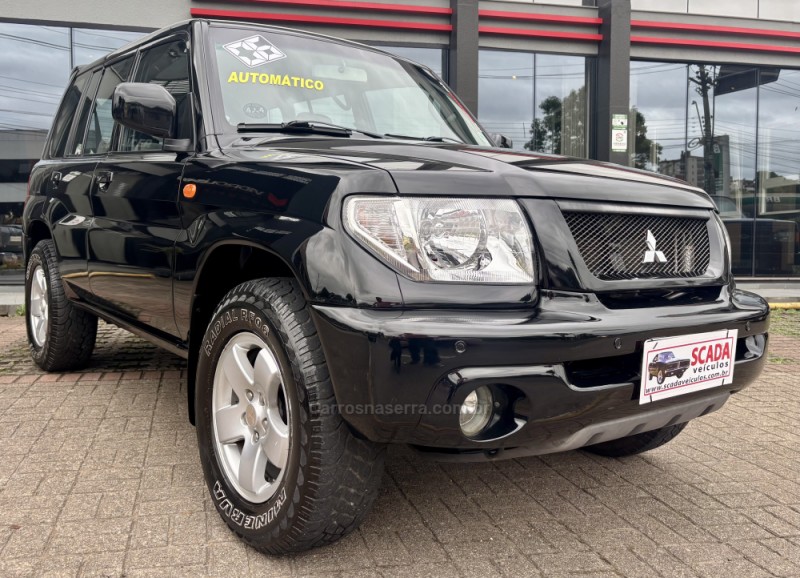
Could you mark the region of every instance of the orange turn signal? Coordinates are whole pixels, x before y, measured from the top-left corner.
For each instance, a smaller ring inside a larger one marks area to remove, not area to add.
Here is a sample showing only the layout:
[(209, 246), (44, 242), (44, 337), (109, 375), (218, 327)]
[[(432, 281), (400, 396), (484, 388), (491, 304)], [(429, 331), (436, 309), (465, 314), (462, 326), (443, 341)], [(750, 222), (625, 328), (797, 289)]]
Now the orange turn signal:
[(197, 192), (197, 186), (194, 184), (186, 184), (183, 189), (183, 196), (188, 199), (194, 198)]

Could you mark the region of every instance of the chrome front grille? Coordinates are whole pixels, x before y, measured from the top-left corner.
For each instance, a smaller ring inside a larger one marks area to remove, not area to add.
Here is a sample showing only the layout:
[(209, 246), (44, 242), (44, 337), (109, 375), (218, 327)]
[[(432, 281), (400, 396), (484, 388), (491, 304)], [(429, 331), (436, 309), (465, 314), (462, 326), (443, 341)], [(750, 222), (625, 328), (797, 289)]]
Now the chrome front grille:
[(708, 269), (710, 262), (710, 244), (706, 218), (665, 216), (641, 214), (612, 214), (597, 212), (564, 211), (563, 215), (587, 267), (597, 279), (609, 281), (638, 279), (687, 278), (702, 276)]

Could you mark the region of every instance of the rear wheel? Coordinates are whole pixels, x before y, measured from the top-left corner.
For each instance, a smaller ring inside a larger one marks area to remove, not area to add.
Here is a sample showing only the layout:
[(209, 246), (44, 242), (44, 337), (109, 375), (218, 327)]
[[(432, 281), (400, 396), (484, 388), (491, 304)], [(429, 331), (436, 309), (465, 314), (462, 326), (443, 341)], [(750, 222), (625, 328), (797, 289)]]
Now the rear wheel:
[(197, 434), (204, 474), (216, 508), (230, 528), (249, 544), (265, 552), (277, 554), (303, 550), (333, 542), (356, 528), (369, 510), (381, 480), (385, 447), (354, 436), (337, 412), (332, 387), (320, 342), (298, 285), (287, 279), (263, 279), (242, 283), (227, 294), (218, 307), (204, 336), (198, 362), (196, 393)]
[(585, 447), (583, 449), (588, 452), (607, 457), (622, 457), (634, 455), (655, 449), (669, 442), (681, 432), (686, 426), (688, 422), (664, 427), (659, 429)]
[(39, 367), (47, 371), (59, 371), (83, 368), (88, 362), (94, 349), (97, 330), (97, 317), (76, 307), (67, 299), (58, 270), (55, 247), (52, 240), (43, 240), (37, 244), (31, 253), (26, 271), (26, 321), (29, 344), (32, 358)]

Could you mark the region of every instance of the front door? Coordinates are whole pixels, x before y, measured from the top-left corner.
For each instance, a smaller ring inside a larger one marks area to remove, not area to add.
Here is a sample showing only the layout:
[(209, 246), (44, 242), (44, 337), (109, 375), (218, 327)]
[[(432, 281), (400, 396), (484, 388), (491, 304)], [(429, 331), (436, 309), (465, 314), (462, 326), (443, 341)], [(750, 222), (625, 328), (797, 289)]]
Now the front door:
[(89, 272), (91, 287), (94, 297), (102, 306), (116, 313), (173, 335), (177, 333), (172, 307), (173, 254), (176, 237), (180, 230), (180, 216), (178, 210), (178, 195), (183, 163), (173, 154), (154, 153), (138, 155), (111, 155), (96, 166), (92, 197), (94, 224), (89, 233)]
[[(171, 335), (177, 334), (172, 302), (173, 257), (176, 240), (182, 229), (178, 203), (180, 185), (186, 154), (166, 152), (160, 139), (117, 126), (111, 140), (113, 150), (96, 166), (91, 196), (95, 222), (89, 233), (89, 274), (93, 297), (100, 306), (129, 320), (141, 323)], [(158, 82), (175, 97), (178, 108), (178, 139), (192, 135), (189, 91), (189, 55), (186, 41), (180, 37), (142, 49), (133, 82)], [(97, 100), (102, 122), (111, 118), (112, 82), (101, 82)], [(107, 98), (109, 102), (101, 102), (101, 93)]]

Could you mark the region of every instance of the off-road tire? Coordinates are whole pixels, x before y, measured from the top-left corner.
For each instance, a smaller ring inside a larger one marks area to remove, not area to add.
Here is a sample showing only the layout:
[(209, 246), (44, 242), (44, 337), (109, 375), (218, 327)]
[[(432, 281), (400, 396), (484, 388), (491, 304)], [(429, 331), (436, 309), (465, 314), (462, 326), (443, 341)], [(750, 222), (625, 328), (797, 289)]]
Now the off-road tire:
[[(98, 321), (96, 316), (75, 306), (66, 297), (63, 284), (58, 271), (55, 246), (52, 240), (47, 239), (39, 242), (32, 250), (26, 270), (25, 289), (26, 323), (30, 352), (35, 363), (42, 369), (48, 372), (81, 369), (88, 364), (95, 346)], [(47, 304), (49, 316), (44, 343), (40, 346), (34, 341), (31, 314), (31, 284), (37, 267), (42, 267), (47, 284)]]
[[(336, 402), (324, 355), (316, 329), (299, 286), (291, 279), (275, 278), (249, 281), (234, 288), (224, 297), (213, 315), (202, 341), (197, 370), (195, 401), (198, 445), (206, 482), (216, 509), (230, 528), (248, 544), (266, 553), (281, 554), (305, 550), (334, 542), (356, 528), (368, 512), (380, 486), (386, 446), (355, 437), (335, 408)], [(236, 335), (247, 331), (254, 333), (266, 343), (280, 366), (289, 418), (289, 454), (285, 471), (274, 494), (264, 502), (257, 504), (245, 500), (228, 480), (217, 453), (212, 413), (215, 370), (226, 344)]]
[(688, 422), (673, 425), (650, 431), (585, 447), (583, 449), (591, 453), (607, 457), (624, 457), (634, 455), (652, 450), (666, 444), (678, 435), (686, 426)]

